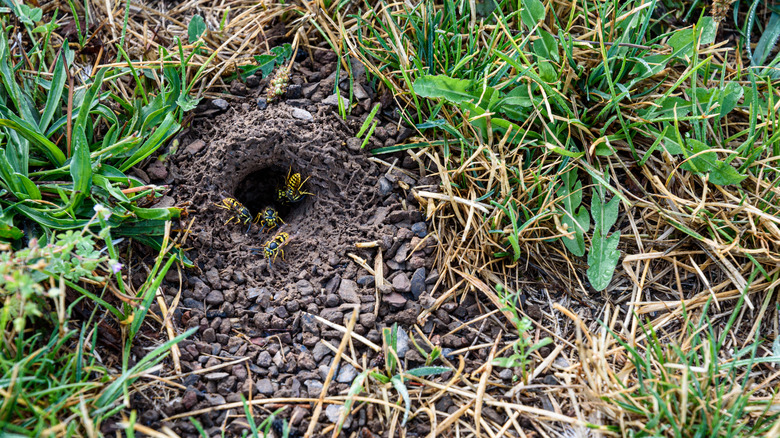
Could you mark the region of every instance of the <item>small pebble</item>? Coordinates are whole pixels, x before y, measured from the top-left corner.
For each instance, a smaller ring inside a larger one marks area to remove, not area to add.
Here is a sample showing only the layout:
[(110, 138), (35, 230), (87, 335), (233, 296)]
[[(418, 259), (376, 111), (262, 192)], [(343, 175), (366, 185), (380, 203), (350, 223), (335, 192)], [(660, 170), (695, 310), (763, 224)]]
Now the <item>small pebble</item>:
[(263, 110), (267, 108), (267, 99), (264, 97), (260, 98), (259, 98), (257, 102), (257, 106), (259, 110)]
[(216, 99), (212, 101), (211, 102), (212, 106), (217, 109), (221, 111), (225, 111), (229, 108), (229, 104), (226, 100), (222, 99)]

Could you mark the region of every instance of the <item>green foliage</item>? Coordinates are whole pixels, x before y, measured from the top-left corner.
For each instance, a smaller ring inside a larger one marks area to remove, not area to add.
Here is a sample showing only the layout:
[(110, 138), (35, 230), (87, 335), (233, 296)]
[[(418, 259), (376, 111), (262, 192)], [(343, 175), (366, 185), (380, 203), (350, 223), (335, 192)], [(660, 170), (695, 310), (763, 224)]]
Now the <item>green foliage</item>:
[[(101, 230), (97, 235), (90, 233), (90, 223), (78, 231), (70, 230), (53, 236), (51, 244), (42, 245), (34, 239), (24, 248), (14, 252), (5, 244), (0, 255), (0, 325), (4, 334), (0, 344), (0, 380), (5, 401), (0, 408), (0, 429), (10, 432), (38, 435), (59, 424), (68, 416), (90, 414), (81, 421), (68, 423), (67, 434), (83, 434), (88, 420), (96, 430), (102, 422), (123, 406), (120, 400), (140, 375), (166, 357), (172, 345), (192, 334), (193, 329), (157, 347), (130, 367), (126, 360), (119, 374), (109, 369), (95, 352), (102, 327), (111, 322), (103, 316), (105, 312), (116, 317), (115, 323), (131, 321), (139, 327), (147, 312), (143, 308), (127, 305), (117, 307), (111, 303), (111, 294), (105, 296), (112, 276), (116, 276), (117, 288), (124, 294), (130, 294), (121, 281), (122, 265), (117, 261), (110, 228), (105, 221), (106, 210), (97, 209), (90, 221), (98, 224)], [(147, 305), (168, 267), (157, 270), (139, 292)], [(86, 298), (94, 303), (92, 314), (78, 322), (71, 319), (72, 309)], [(66, 286), (81, 298), (66, 301)], [(83, 280), (104, 285), (102, 291), (83, 284)], [(128, 355), (137, 327), (124, 346)], [(107, 244), (108, 255), (94, 249)]]
[[(182, 55), (181, 66), (167, 64), (162, 68), (159, 94), (148, 93), (145, 81), (134, 68), (103, 68), (73, 90), (73, 104), (69, 111), (67, 71), (74, 66), (75, 54), (65, 45), (58, 57), (41, 62), (36, 68), (53, 71), (51, 78), (23, 73), (21, 66), (25, 59), (48, 59), (37, 45), (23, 57), (11, 55), (5, 30), (0, 35), (0, 69), (3, 85), (0, 89), (0, 199), (0, 239), (8, 242), (18, 239), (24, 234), (46, 238), (54, 230), (77, 230), (86, 226), (96, 204), (105, 205), (111, 212), (110, 224), (118, 235), (133, 237), (158, 247), (164, 229), (163, 222), (180, 215), (176, 208), (138, 208), (136, 200), (159, 194), (161, 188), (149, 185), (125, 172), (157, 151), (179, 130), (182, 114), (198, 102), (188, 97), (190, 88), (184, 81), (187, 58)], [(113, 82), (126, 75), (134, 75), (139, 99), (126, 101)], [(35, 224), (23, 233), (22, 222)], [(168, 52), (162, 49), (161, 59), (170, 59)]]
[(682, 319), (684, 323), (683, 333), (673, 339), (662, 338), (649, 322), (640, 326), (647, 339), (644, 351), (622, 340), (616, 333), (610, 332), (626, 351), (636, 373), (626, 385), (621, 378), (616, 381), (620, 386), (615, 397), (604, 397), (605, 403), (616, 405), (624, 415), (623, 421), (630, 420), (637, 430), (633, 431), (633, 436), (716, 437), (770, 436), (769, 431), (780, 418), (772, 403), (773, 397), (754, 397), (756, 387), (751, 376), (761, 372), (757, 367), (761, 362), (780, 363), (780, 355), (758, 357), (760, 342), (758, 337), (724, 361), (722, 348), (732, 334), (729, 330), (743, 306), (743, 295), (733, 311), (725, 329), (718, 333), (715, 325), (708, 316), (709, 301), (695, 323), (693, 314), (684, 311)]
[[(452, 370), (447, 367), (426, 366), (404, 371), (397, 352), (398, 330), (397, 323), (390, 327), (386, 327), (382, 329), (383, 347), (383, 352), (385, 359), (385, 371), (369, 371), (368, 375), (383, 385), (390, 383), (401, 397), (405, 405), (405, 410), (401, 425), (402, 427), (406, 425), (411, 408), (411, 399), (406, 384), (407, 379), (406, 375), (418, 377), (424, 377), (442, 374)], [(357, 377), (353, 383), (350, 393), (359, 393), (365, 379), (364, 375), (361, 379), (362, 374)]]
[(204, 19), (199, 15), (194, 15), (190, 20), (188, 27), (188, 40), (191, 45), (200, 39), (207, 29)]
[(494, 365), (507, 368), (519, 368), (522, 374), (524, 383), (527, 383), (529, 374), (530, 357), (532, 353), (540, 348), (553, 343), (550, 338), (546, 337), (535, 344), (531, 343), (530, 336), (526, 333), (532, 329), (532, 321), (526, 317), (520, 317), (517, 307), (517, 296), (508, 292), (502, 285), (498, 284), (496, 290), (502, 307), (502, 311), (509, 312), (511, 316), (510, 321), (514, 326), (518, 333), (518, 339), (512, 343), (513, 353), (507, 357), (500, 357), (493, 360)]
[(562, 200), (563, 208), (561, 222), (572, 235), (563, 238), (564, 245), (573, 254), (580, 257), (584, 255), (586, 250), (585, 245), (584, 233), (590, 230), (590, 216), (587, 210), (581, 204), (583, 196), (582, 187), (582, 182), (577, 179), (576, 170), (575, 169), (561, 175), (561, 179), (562, 183), (557, 193)]
[[(503, 213), (486, 215), (502, 219), (490, 222), (491, 233), (501, 234), (505, 251), (493, 251), (493, 255), (518, 260), (523, 249), (523, 230), (534, 229), (532, 241), (559, 241), (574, 257), (588, 257), (590, 282), (603, 289), (608, 286), (607, 270), (620, 261), (616, 247), (622, 234), (610, 232), (610, 227), (591, 227), (590, 212), (622, 203), (630, 210), (630, 199), (596, 169), (635, 169), (671, 155), (673, 171), (700, 176), (703, 182), (740, 190), (749, 177), (759, 177), (774, 186), (759, 157), (770, 159), (780, 141), (762, 121), (777, 119), (774, 108), (759, 90), (771, 89), (769, 70), (751, 69), (729, 74), (719, 58), (699, 55), (718, 39), (718, 25), (711, 17), (703, 16), (691, 26), (673, 29), (663, 20), (660, 3), (622, 2), (586, 3), (559, 16), (555, 4), (538, 0), (479, 4), (474, 15), (482, 17), (483, 23), (472, 22), (471, 2), (444, 1), (439, 8), (427, 1), (414, 8), (399, 8), (387, 17), (370, 10), (353, 17), (357, 24), (353, 42), (361, 59), (374, 63), (381, 83), (416, 109), (416, 116), (402, 113), (406, 121), (437, 140), (375, 149), (372, 153), (389, 153), (418, 147), (435, 147), (454, 169), (487, 145), (492, 161), (508, 153), (522, 156), (522, 165), (506, 171), (511, 175), (526, 175), (510, 179), (511, 196), (507, 199), (468, 182), (460, 186), (466, 193), (475, 188), (478, 199)], [(774, 28), (764, 33), (758, 48), (771, 54), (777, 40)], [(723, 233), (713, 223), (704, 234), (678, 222), (675, 226), (696, 238)], [(595, 18), (600, 23), (585, 41), (572, 34)], [(749, 114), (750, 130), (733, 131), (742, 114)], [(477, 182), (476, 171), (466, 170), (465, 180)], [(542, 202), (548, 192), (556, 194), (552, 202)], [(620, 199), (607, 202), (606, 192)], [(755, 18), (756, 1), (749, 16)], [(508, 145), (500, 152), (496, 145)]]
[(605, 192), (602, 188), (595, 190), (591, 203), (594, 225), (591, 248), (588, 254), (588, 265), (587, 276), (595, 290), (600, 291), (606, 289), (612, 278), (621, 253), (617, 249), (620, 236), (620, 230), (608, 236), (610, 230), (617, 220), (619, 203), (619, 198), (613, 197), (610, 201), (605, 203)]
[[(270, 49), (271, 54), (259, 55), (255, 55), (254, 58), (257, 65), (239, 66), (241, 80), (245, 80), (249, 76), (255, 74), (259, 71), (263, 78), (267, 77), (274, 69), (278, 65), (284, 64), (292, 55), (292, 48), (289, 43), (285, 43), (280, 46), (277, 46)], [(235, 79), (238, 75), (231, 75), (226, 78), (227, 81)]]

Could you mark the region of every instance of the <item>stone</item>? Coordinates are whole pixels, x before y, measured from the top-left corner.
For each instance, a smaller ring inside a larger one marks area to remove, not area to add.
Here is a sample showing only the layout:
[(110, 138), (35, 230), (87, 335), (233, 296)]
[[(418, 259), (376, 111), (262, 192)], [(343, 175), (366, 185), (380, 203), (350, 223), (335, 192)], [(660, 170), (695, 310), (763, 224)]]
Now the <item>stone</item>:
[(401, 272), (394, 277), (392, 281), (392, 285), (395, 290), (401, 292), (411, 292), (411, 282), (408, 276), (405, 272)]
[(405, 330), (398, 328), (397, 335), (397, 345), (396, 343), (397, 348), (396, 350), (398, 354), (399, 358), (403, 359), (409, 350), (409, 338)]
[(268, 104), (267, 103), (267, 99), (264, 97), (262, 97), (257, 100), (257, 106), (259, 110), (264, 110), (267, 108)]
[(257, 361), (257, 365), (264, 368), (271, 366), (272, 362), (272, 358), (271, 354), (267, 351), (261, 351), (261, 352), (258, 356)]
[(189, 144), (185, 149), (185, 152), (191, 155), (194, 155), (203, 150), (206, 145), (206, 144), (203, 140), (199, 139), (198, 139)]
[(402, 126), (399, 131), (397, 136), (396, 139), (397, 142), (401, 142), (413, 135), (414, 131), (406, 126)]
[(289, 84), (287, 88), (286, 95), (287, 99), (298, 99), (302, 97), (303, 97), (303, 95), (302, 86), (298, 84)]
[(343, 321), (344, 315), (342, 311), (338, 308), (324, 308), (320, 313), (320, 317), (321, 317), (329, 321), (340, 325)]
[(306, 386), (309, 397), (314, 398), (318, 398), (322, 391), (323, 387), (323, 383), (317, 380), (312, 379), (304, 381), (304, 386)]
[(378, 183), (378, 189), (381, 196), (385, 196), (389, 195), (392, 191), (393, 190), (393, 186), (391, 182), (386, 178), (384, 177), (380, 177)]
[(514, 374), (510, 368), (506, 368), (499, 372), (499, 377), (503, 380), (512, 380)]
[(418, 237), (422, 238), (426, 236), (427, 234), (427, 224), (424, 222), (416, 222), (418, 223), (414, 223), (411, 227), (411, 231)]
[(300, 425), (304, 419), (310, 416), (309, 410), (301, 406), (294, 406), (290, 419), (290, 424), (295, 427)]
[(261, 293), (261, 289), (259, 288), (252, 287), (252, 288), (247, 289), (246, 297), (249, 302), (253, 301), (258, 297), (259, 297)]
[(213, 372), (215, 373), (211, 373), (204, 375), (204, 378), (209, 381), (215, 381), (224, 379), (224, 378), (229, 376), (229, 374), (225, 372)]
[(341, 305), (341, 300), (338, 295), (334, 294), (327, 294), (325, 300), (324, 305), (327, 307), (337, 307), (340, 303)]
[(294, 118), (308, 122), (313, 121), (314, 118), (310, 112), (303, 109), (298, 108), (294, 108), (292, 111), (292, 115)]
[(426, 269), (423, 267), (419, 267), (413, 274), (411, 280), (410, 290), (415, 300), (418, 300), (421, 294), (425, 292), (426, 286), (425, 282), (426, 276)]
[(219, 273), (216, 268), (212, 268), (207, 271), (205, 275), (207, 280), (210, 284), (212, 288), (217, 289), (221, 289), (221, 283)]
[(316, 319), (311, 315), (305, 314), (301, 316), (301, 327), (303, 332), (319, 334), (319, 328)]
[(396, 263), (404, 263), (408, 254), (409, 250), (409, 244), (405, 242), (397, 249), (397, 250), (395, 255), (393, 259)]
[(245, 364), (239, 364), (233, 366), (231, 372), (232, 370), (232, 375), (236, 377), (237, 379), (242, 381), (246, 379), (248, 374), (247, 375), (247, 370)]
[(312, 351), (312, 356), (315, 361), (319, 363), (326, 356), (331, 353), (331, 350), (321, 342), (318, 342), (314, 347)]
[(362, 140), (354, 137), (351, 137), (346, 140), (346, 142), (348, 149), (354, 152), (359, 152), (361, 149), (362, 144)]
[(208, 343), (212, 343), (216, 341), (216, 334), (214, 329), (210, 327), (203, 331), (201, 338), (202, 341)]
[(366, 92), (362, 85), (358, 84), (355, 84), (353, 91), (354, 97), (359, 100), (363, 100), (369, 98), (369, 96)]
[[(339, 106), (339, 96), (335, 93), (322, 100), (322, 103), (326, 105), (337, 107)], [(343, 108), (347, 108), (349, 104), (349, 99), (343, 96), (340, 96)]]
[(367, 328), (373, 328), (374, 325), (376, 321), (376, 316), (372, 313), (364, 313), (359, 316), (359, 318), (360, 324)]
[(407, 299), (403, 297), (399, 292), (393, 292), (388, 294), (383, 294), (382, 301), (387, 303), (396, 308), (401, 308), (407, 303)]
[(302, 279), (297, 282), (296, 281), (296, 286), (299, 293), (303, 296), (308, 296), (313, 294), (314, 292), (314, 288), (308, 280)]
[(221, 305), (224, 301), (224, 297), (221, 291), (213, 290), (207, 295), (205, 299), (206, 303), (212, 305), (216, 306)]
[(260, 394), (267, 396), (273, 395), (274, 391), (273, 385), (270, 379), (265, 378), (260, 380), (256, 383), (255, 388)]
[(346, 279), (342, 279), (339, 289), (338, 294), (343, 301), (347, 303), (360, 304), (359, 288), (355, 281)]
[(303, 96), (308, 99), (312, 99), (311, 98), (317, 90), (319, 85), (319, 83), (314, 83), (312, 84), (308, 84), (303, 86), (302, 89)]
[(259, 86), (260, 84), (260, 78), (254, 75), (251, 75), (247, 77), (246, 81), (246, 85), (250, 88), (255, 88)]
[(302, 352), (299, 356), (297, 361), (300, 368), (306, 370), (314, 370), (317, 366), (317, 364), (313, 357), (312, 353), (306, 352)]
[(213, 99), (215, 100), (211, 101), (211, 105), (216, 109), (220, 110), (221, 111), (225, 111), (229, 108), (229, 104), (226, 100), (222, 99)]
[[(340, 419), (341, 413), (344, 407), (334, 404), (329, 404), (325, 410), (325, 414), (327, 418), (330, 423), (337, 423)], [(343, 427), (348, 428), (346, 420)], [(349, 422), (351, 426), (351, 421), (349, 421)]]
[(192, 298), (184, 298), (182, 301), (182, 306), (183, 308), (194, 309), (203, 310), (204, 308), (203, 303), (199, 301)]
[(191, 410), (197, 403), (198, 399), (197, 398), (197, 391), (189, 387), (185, 392), (181, 399), (182, 404), (187, 410)]
[(218, 394), (206, 394), (205, 397), (206, 400), (210, 406), (218, 406), (223, 405), (227, 402), (226, 401), (224, 397)]
[(243, 83), (237, 79), (233, 81), (232, 81), (230, 85), (230, 90), (231, 94), (241, 96), (245, 96), (247, 93), (247, 88), (246, 84)]
[(359, 277), (357, 280), (357, 284), (358, 284), (365, 287), (372, 287), (375, 283), (375, 277), (372, 275), (366, 275)]
[(156, 160), (148, 166), (146, 170), (148, 175), (154, 180), (165, 180), (168, 176), (168, 171), (163, 162), (159, 161), (160, 160)]
[(337, 382), (342, 383), (350, 383), (354, 380), (358, 373), (354, 366), (348, 363), (343, 363), (340, 367), (336, 380)]

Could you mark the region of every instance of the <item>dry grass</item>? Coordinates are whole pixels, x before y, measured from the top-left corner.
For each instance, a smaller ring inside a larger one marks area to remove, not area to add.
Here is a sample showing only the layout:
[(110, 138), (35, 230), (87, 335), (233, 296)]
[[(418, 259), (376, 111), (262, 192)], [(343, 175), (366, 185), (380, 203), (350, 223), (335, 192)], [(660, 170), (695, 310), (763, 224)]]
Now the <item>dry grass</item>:
[[(668, 94), (681, 95), (692, 67), (676, 63), (657, 75), (655, 91), (634, 100), (620, 100), (616, 111), (640, 133), (632, 142), (609, 137), (619, 133), (621, 125), (569, 123), (564, 134), (584, 147), (585, 155), (575, 161), (555, 151), (566, 144), (508, 135), (478, 136), (478, 128), (456, 106), (445, 106), (440, 115), (473, 144), (447, 151), (437, 142), (447, 135), (422, 133), (409, 141), (431, 145), (405, 151), (441, 183), (412, 189), (431, 224), (438, 243), (437, 266), (442, 276), (430, 306), (418, 319), (421, 327), (443, 303), (474, 296), (485, 315), (457, 329), (474, 334), (474, 344), (443, 364), (455, 370), (443, 381), (407, 375), (413, 407), (409, 421), (425, 425), (431, 436), (621, 436), (645, 427), (649, 418), (656, 418), (659, 403), (640, 390), (652, 386), (640, 380), (631, 349), (647, 359), (647, 366), (665, 386), (661, 396), (682, 426), (709, 409), (727, 411), (745, 380), (749, 390), (745, 424), (755, 423), (763, 413), (754, 402), (778, 403), (773, 397), (780, 381), (773, 364), (729, 369), (734, 354), (759, 339), (772, 340), (778, 332), (777, 287), (780, 256), (780, 209), (777, 202), (776, 157), (770, 149), (758, 156), (741, 188), (712, 185), (704, 176), (685, 170), (682, 157), (650, 152), (653, 136), (637, 111)], [(90, 1), (90, 22), (98, 24), (91, 37), (103, 43), (92, 63), (96, 65), (118, 58), (113, 48), (123, 38), (136, 67), (157, 62), (160, 48), (170, 48), (175, 37), (186, 41), (188, 19), (196, 13), (202, 15), (209, 27), (203, 51), (190, 61), (191, 79), (202, 66), (201, 94), (226, 88), (222, 78), (284, 40), (310, 50), (322, 36), (340, 53), (349, 53), (394, 94), (398, 106), (414, 121), (426, 110), (410, 90), (409, 78), (419, 74), (409, 54), (417, 53), (412, 37), (417, 31), (405, 17), (412, 6), (399, 2), (362, 9), (352, 3), (327, 5), (319, 0), (300, 4), (271, 4), (246, 1), (131, 4), (126, 29), (122, 3)], [(561, 224), (560, 174), (571, 170), (608, 181), (586, 183), (582, 189), (589, 193), (601, 184), (621, 198), (619, 222), (621, 261), (607, 290), (594, 291), (587, 280), (585, 258), (572, 256), (560, 242), (573, 232)], [(567, 30), (581, 43), (572, 46), (572, 60), (582, 71), (562, 62), (557, 91), (576, 118), (594, 115), (612, 105), (609, 98), (591, 100), (576, 84), (581, 75), (603, 66), (609, 42), (593, 26), (599, 21), (576, 2), (551, 1), (544, 4), (559, 15), (576, 17)], [(555, 346), (531, 354), (529, 379), (509, 385), (499, 379), (492, 359), (506, 355), (518, 336), (495, 285), (524, 298), (526, 310), (533, 308), (534, 328), (522, 335), (534, 341), (552, 337)], [(390, 436), (401, 436), (404, 411), (389, 384), (365, 383), (361, 395), (344, 395), (320, 398), (250, 400), (249, 405), (307, 403), (353, 404), (352, 413), (364, 408), (382, 419)], [(747, 139), (747, 131), (765, 133), (760, 141), (773, 142), (776, 105), (759, 117), (740, 107), (716, 123), (704, 116), (705, 129), (724, 131), (713, 148), (728, 156)], [(697, 60), (710, 57), (727, 78), (749, 88), (751, 82), (738, 75), (746, 61), (725, 39), (699, 51)], [(520, 126), (530, 132), (562, 124), (564, 117), (554, 114), (555, 97), (546, 95)], [(471, 17), (478, 50), (507, 43), (510, 31)], [(348, 328), (336, 356), (363, 371), (375, 369), (354, 353), (352, 342), (364, 342)], [(507, 211), (489, 200), (518, 207), (523, 227), (512, 226)], [(509, 251), (508, 235), (514, 236), (521, 251), (517, 259), (495, 256)], [(360, 264), (382, 284), (381, 251), (376, 265)], [(437, 411), (437, 401), (446, 396), (458, 407), (453, 413)], [(722, 339), (717, 356), (709, 357), (702, 345)], [(690, 354), (701, 354), (705, 361), (691, 376)], [(415, 327), (416, 338), (432, 349), (438, 343)], [(671, 48), (663, 41), (653, 43), (652, 54), (670, 54)], [(768, 341), (756, 350), (755, 357), (773, 356)], [(724, 393), (714, 381), (727, 378), (734, 386)], [(358, 29), (377, 29), (377, 35), (357, 39)], [(691, 131), (700, 120), (685, 119), (678, 123)], [(233, 403), (191, 415), (241, 407)], [(608, 157), (595, 154), (599, 144), (612, 150)], [(694, 335), (711, 329), (714, 336), (703, 341)], [(623, 11), (613, 25), (641, 10)], [(397, 57), (389, 69), (376, 59)], [(702, 387), (697, 399), (684, 388)], [(761, 89), (775, 100), (777, 91), (766, 86)], [(670, 347), (654, 356), (655, 347), (666, 344)], [(635, 153), (649, 158), (639, 167)], [(548, 20), (541, 25), (552, 31), (556, 25)], [(494, 338), (491, 326), (504, 334)], [(337, 432), (332, 424), (323, 433)]]

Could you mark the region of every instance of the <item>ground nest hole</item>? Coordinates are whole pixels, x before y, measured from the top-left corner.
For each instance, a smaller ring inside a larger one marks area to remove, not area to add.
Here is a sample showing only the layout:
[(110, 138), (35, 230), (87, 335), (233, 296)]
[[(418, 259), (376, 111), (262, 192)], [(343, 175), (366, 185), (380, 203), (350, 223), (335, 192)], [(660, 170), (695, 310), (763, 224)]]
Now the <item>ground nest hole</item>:
[[(288, 223), (296, 219), (303, 206), (309, 202), (309, 196), (305, 197), (303, 201), (292, 204), (280, 202), (277, 198), (277, 190), (282, 187), (290, 169), (289, 167), (277, 166), (270, 166), (255, 170), (239, 181), (233, 194), (236, 199), (249, 209), (253, 218), (267, 206), (274, 207), (284, 222)], [(307, 191), (308, 183), (303, 186)], [(293, 173), (301, 171), (293, 169)], [(301, 172), (305, 180), (306, 174)]]

